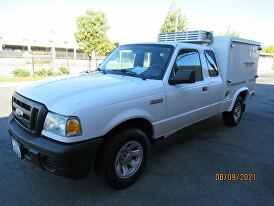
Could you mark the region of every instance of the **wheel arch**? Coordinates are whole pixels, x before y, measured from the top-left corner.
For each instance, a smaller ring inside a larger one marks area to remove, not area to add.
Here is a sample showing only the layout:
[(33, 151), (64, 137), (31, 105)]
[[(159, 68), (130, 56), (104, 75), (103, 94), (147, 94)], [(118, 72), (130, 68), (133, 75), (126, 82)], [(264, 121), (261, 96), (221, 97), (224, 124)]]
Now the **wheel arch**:
[(241, 96), (243, 100), (244, 104), (245, 102), (249, 92), (249, 89), (246, 87), (241, 87), (243, 88), (239, 88), (235, 93), (233, 97), (233, 99), (227, 111), (230, 111), (228, 112), (232, 111), (234, 105), (236, 101), (238, 96)]
[(153, 126), (150, 121), (144, 118), (131, 118), (133, 119), (128, 119), (115, 126), (109, 131), (108, 131), (106, 135), (104, 135), (103, 140), (99, 148), (96, 153), (94, 160), (94, 168), (96, 173), (99, 174), (101, 173), (101, 159), (102, 155), (104, 152), (105, 147), (108, 143), (110, 141), (108, 141), (113, 135), (113, 134), (118, 132), (124, 129), (129, 128), (136, 128), (140, 129), (146, 134), (148, 138), (148, 142), (151, 144), (155, 142), (153, 142), (153, 137), (154, 131)]
[(151, 144), (153, 141), (154, 129), (152, 124), (148, 119), (140, 117), (138, 117), (134, 118), (128, 119), (122, 122), (121, 122), (115, 126), (110, 130), (109, 130), (105, 136), (108, 137), (109, 137), (113, 134), (127, 128), (136, 128), (140, 129), (147, 135), (148, 139), (150, 142)]

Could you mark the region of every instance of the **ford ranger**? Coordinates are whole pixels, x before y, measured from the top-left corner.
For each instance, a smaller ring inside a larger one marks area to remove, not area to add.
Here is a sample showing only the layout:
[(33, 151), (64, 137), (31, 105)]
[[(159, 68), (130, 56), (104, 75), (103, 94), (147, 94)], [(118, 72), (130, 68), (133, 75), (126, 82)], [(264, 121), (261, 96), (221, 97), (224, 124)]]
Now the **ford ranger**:
[(9, 133), (11, 138), (12, 148), (19, 157), (29, 160), (51, 173), (76, 179), (86, 176), (92, 167), (101, 175), (111, 187), (119, 189), (127, 187), (136, 181), (144, 169), (148, 156), (149, 146), (161, 138), (165, 138), (177, 131), (192, 124), (218, 114), (222, 113), (225, 124), (229, 126), (235, 126), (239, 124), (248, 99), (253, 96), (257, 71), (260, 43), (244, 39), (229, 37), (211, 37), (207, 34), (205, 39), (190, 39), (180, 40), (179, 34), (166, 36), (160, 36), (160, 41), (155, 43), (145, 43), (124, 45), (117, 48), (106, 58), (96, 71), (86, 74), (54, 78), (17, 88), (12, 97), (12, 112), (9, 118)]

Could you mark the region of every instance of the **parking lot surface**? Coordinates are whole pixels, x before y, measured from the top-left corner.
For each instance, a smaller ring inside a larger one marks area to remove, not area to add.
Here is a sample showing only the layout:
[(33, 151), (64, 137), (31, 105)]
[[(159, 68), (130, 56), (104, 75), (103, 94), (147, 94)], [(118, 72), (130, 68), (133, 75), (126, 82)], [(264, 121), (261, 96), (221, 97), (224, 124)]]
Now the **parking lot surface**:
[[(248, 104), (241, 122), (237, 127), (231, 128), (224, 126), (220, 115), (211, 118), (184, 129), (151, 147), (150, 155), (147, 166), (143, 175), (135, 185), (120, 191), (116, 191), (110, 188), (92, 172), (86, 178), (79, 180), (71, 180), (49, 174), (25, 160), (20, 160), (11, 149), (7, 128), (7, 118), (10, 112), (11, 96), (16, 87), (0, 87), (0, 205), (113, 205), (249, 205), (273, 205), (274, 198), (274, 74), (260, 75), (257, 83), (255, 96)], [(246, 181), (216, 181), (214, 176), (219, 173), (249, 173), (256, 174), (256, 180)]]

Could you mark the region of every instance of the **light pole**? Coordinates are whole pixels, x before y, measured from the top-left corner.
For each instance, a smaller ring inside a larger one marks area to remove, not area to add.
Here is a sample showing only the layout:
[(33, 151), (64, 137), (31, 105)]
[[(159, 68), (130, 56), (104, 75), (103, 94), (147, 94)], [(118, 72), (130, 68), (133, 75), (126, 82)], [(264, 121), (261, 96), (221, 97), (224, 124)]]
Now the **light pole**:
[(67, 68), (68, 69), (69, 69), (69, 65), (68, 56), (68, 46), (67, 48), (68, 42), (66, 41), (63, 43), (67, 46), (65, 46), (66, 54)]
[(51, 31), (52, 35), (52, 40), (49, 41), (52, 43), (52, 68), (54, 71), (55, 67), (55, 60), (56, 56), (55, 49), (55, 31), (53, 30)]
[[(33, 51), (31, 51), (32, 67), (32, 76), (34, 77), (35, 76), (34, 73), (35, 69), (34, 62)], [(36, 42), (36, 40), (33, 40), (33, 42)]]
[(3, 39), (0, 31), (0, 51), (2, 51), (3, 50), (2, 45), (2, 39)]
[(178, 4), (178, 0), (176, 0), (176, 22), (175, 33), (179, 32), (178, 31), (178, 25), (179, 11)]

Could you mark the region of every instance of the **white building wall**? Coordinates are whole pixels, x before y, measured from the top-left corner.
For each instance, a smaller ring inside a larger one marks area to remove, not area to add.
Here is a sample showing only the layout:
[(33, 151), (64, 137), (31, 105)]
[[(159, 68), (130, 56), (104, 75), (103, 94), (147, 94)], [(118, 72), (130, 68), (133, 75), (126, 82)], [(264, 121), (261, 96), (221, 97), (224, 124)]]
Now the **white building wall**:
[(260, 56), (258, 64), (258, 73), (264, 73), (271, 72), (273, 67), (273, 57), (271, 56)]

